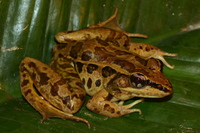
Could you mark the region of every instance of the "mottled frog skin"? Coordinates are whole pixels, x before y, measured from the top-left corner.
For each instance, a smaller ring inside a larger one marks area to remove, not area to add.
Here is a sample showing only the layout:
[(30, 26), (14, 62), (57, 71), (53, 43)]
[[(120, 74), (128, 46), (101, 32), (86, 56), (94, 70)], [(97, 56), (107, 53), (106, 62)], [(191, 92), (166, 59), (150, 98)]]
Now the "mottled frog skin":
[[(143, 98), (161, 98), (170, 95), (172, 92), (172, 86), (168, 80), (161, 71), (162, 67), (161, 61), (169, 68), (173, 68), (174, 66), (169, 65), (165, 60), (163, 56), (174, 56), (178, 55), (165, 52), (151, 45), (142, 43), (134, 43), (130, 41), (130, 37), (139, 37), (148, 38), (144, 35), (135, 33), (129, 33), (120, 28), (116, 20), (116, 16), (118, 9), (116, 8), (115, 14), (105, 21), (91, 26), (84, 29), (71, 32), (66, 31), (58, 33), (55, 37), (59, 44), (53, 47), (53, 57), (50, 66), (46, 65), (38, 60), (28, 57), (22, 60), (20, 67), (21, 93), (24, 97), (43, 117), (43, 121), (50, 117), (55, 117), (85, 122), (90, 128), (90, 124), (87, 120), (72, 115), (80, 109), (84, 102), (86, 94), (91, 96), (86, 105), (89, 110), (99, 114), (111, 117), (119, 117), (130, 113), (137, 112), (141, 114), (141, 110), (131, 108), (135, 105), (143, 101)], [(141, 99), (135, 101), (128, 105), (124, 105), (124, 101), (134, 98), (135, 97), (140, 97)]]

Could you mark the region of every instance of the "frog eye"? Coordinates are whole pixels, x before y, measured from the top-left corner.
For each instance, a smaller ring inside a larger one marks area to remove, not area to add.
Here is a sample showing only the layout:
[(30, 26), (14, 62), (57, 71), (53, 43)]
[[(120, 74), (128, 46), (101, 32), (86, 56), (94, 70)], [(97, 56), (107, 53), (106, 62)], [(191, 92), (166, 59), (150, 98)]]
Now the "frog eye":
[(148, 80), (146, 80), (145, 76), (141, 73), (136, 73), (132, 75), (131, 74), (130, 79), (131, 85), (136, 88), (141, 88), (148, 84)]

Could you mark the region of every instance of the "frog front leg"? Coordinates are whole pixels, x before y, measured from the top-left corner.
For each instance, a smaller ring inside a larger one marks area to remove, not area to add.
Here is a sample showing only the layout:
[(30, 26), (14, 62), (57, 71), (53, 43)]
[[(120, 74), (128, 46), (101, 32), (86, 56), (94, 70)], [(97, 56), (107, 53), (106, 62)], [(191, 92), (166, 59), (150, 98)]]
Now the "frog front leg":
[[(78, 86), (75, 86), (75, 90), (72, 86), (68, 85), (66, 80), (65, 80), (57, 73), (48, 66), (37, 60), (32, 58), (27, 57), (21, 62), (20, 67), (20, 74), (21, 90), (22, 94), (27, 101), (43, 116), (43, 121), (51, 117), (56, 117), (64, 119), (68, 119), (77, 121), (81, 121), (85, 123), (90, 127), (90, 125), (88, 121), (84, 119), (74, 116), (73, 117), (73, 113), (77, 112), (79, 110), (83, 103), (86, 92), (81, 88), (78, 88)], [(34, 85), (38, 92), (38, 93), (34, 90)], [(82, 91), (77, 91), (80, 90)]]
[(104, 89), (101, 90), (93, 96), (92, 97), (92, 98), (88, 100), (87, 105), (86, 105), (88, 109), (98, 114), (110, 117), (118, 117), (135, 112), (139, 112), (139, 114), (143, 114), (142, 113), (140, 109), (132, 109), (132, 107), (139, 103), (143, 101), (143, 99), (140, 99), (135, 101), (130, 104), (126, 105), (123, 105), (124, 101), (117, 102), (120, 100), (110, 94)]

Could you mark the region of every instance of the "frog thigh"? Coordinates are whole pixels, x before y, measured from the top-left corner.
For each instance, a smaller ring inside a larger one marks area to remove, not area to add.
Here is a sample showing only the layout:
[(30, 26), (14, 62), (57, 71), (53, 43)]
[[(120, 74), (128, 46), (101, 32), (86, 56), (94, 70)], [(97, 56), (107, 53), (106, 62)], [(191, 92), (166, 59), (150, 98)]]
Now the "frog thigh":
[[(46, 101), (49, 100), (47, 96), (41, 96), (35, 91), (34, 86), (37, 88), (41, 95), (45, 92), (51, 91), (51, 92), (55, 94), (60, 92), (64, 92), (64, 91), (69, 93), (68, 89), (68, 85), (62, 83), (65, 83), (60, 75), (56, 73), (48, 66), (35, 59), (27, 57), (21, 62), (20, 67), (20, 74), (21, 90), (22, 94), (27, 101), (43, 116), (43, 118), (42, 122), (48, 118), (51, 117), (56, 117), (64, 119), (68, 119), (77, 121), (81, 121), (85, 123), (90, 127), (90, 125), (88, 121), (84, 119), (75, 116), (71, 113), (67, 109), (63, 111), (55, 107), (54, 105), (59, 103), (52, 103), (55, 101)], [(50, 81), (55, 82), (53, 87), (49, 82)], [(52, 88), (59, 85), (62, 88)], [(64, 100), (64, 97), (60, 96), (60, 98), (60, 99)], [(67, 102), (65, 98), (66, 104), (70, 102), (68, 100)], [(68, 96), (69, 100), (71, 99)], [(65, 88), (65, 90), (62, 89), (63, 88)], [(70, 94), (66, 94), (69, 95), (70, 97)], [(58, 97), (59, 97), (59, 96), (55, 96)]]

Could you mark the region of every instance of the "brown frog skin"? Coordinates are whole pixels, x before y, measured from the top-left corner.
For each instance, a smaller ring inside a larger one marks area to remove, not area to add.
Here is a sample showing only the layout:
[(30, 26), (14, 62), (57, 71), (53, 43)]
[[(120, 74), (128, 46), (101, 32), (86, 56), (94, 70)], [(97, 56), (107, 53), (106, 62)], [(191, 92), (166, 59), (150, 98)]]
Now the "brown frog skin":
[[(115, 14), (105, 21), (81, 30), (70, 32), (65, 31), (58, 33), (55, 37), (59, 44), (53, 47), (53, 52), (54, 54), (50, 66), (46, 65), (38, 60), (28, 57), (22, 60), (20, 67), (20, 72), (21, 92), (24, 97), (43, 117), (43, 121), (51, 117), (56, 117), (64, 119), (68, 119), (77, 121), (81, 121), (87, 124), (90, 129), (90, 124), (87, 120), (72, 115), (80, 109), (84, 101), (86, 94), (90, 95), (91, 97), (86, 105), (89, 110), (99, 114), (111, 117), (119, 117), (130, 113), (137, 112), (141, 113), (141, 109), (132, 109), (133, 106), (143, 101), (143, 98), (161, 98), (170, 95), (173, 89), (170, 83), (161, 71), (162, 67), (161, 60), (168, 68), (174, 68), (166, 62), (163, 56), (174, 56), (178, 55), (165, 52), (151, 45), (142, 43), (136, 43), (130, 42), (130, 37), (140, 37), (147, 38), (146, 35), (135, 33), (129, 33), (120, 28), (116, 20), (116, 16), (118, 9), (116, 8)], [(135, 101), (128, 105), (122, 104), (127, 100), (131, 99), (134, 97), (141, 97), (141, 99)], [(33, 89), (36, 88), (37, 92)]]

